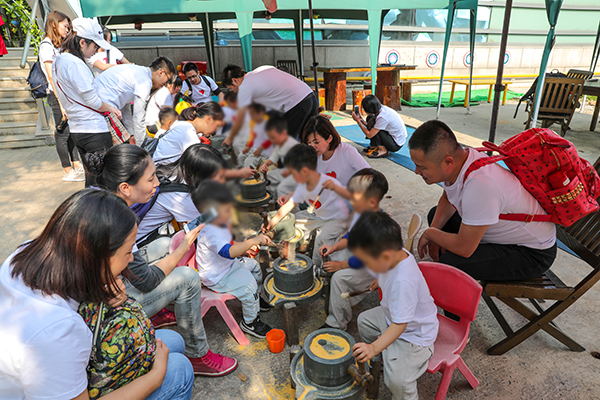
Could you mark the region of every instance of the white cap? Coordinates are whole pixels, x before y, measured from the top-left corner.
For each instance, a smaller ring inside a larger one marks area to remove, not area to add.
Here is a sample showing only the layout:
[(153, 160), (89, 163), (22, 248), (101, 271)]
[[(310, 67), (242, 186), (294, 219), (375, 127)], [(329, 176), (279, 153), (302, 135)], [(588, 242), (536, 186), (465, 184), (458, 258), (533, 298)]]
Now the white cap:
[(97, 45), (104, 49), (110, 49), (111, 45), (105, 40), (103, 34), (103, 30), (99, 23), (93, 19), (89, 18), (75, 18), (72, 22), (73, 31), (80, 37), (86, 39), (94, 41)]

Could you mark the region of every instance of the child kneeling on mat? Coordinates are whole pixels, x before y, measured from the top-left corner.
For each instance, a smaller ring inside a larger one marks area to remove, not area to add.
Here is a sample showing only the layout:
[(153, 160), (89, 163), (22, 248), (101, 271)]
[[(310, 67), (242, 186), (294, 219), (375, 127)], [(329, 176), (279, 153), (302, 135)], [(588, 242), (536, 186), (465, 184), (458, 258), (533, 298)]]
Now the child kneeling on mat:
[(359, 363), (373, 359), (377, 361), (383, 354), (384, 380), (394, 399), (413, 400), (418, 399), (417, 386), (417, 379), (426, 371), (429, 359), (433, 356), (433, 345), (437, 337), (439, 326), (437, 316), (437, 309), (431, 296), (426, 282), (413, 256), (403, 248), (400, 226), (385, 212), (367, 212), (362, 214), (350, 232), (348, 242), (350, 250), (361, 259), (376, 279), (382, 292), (381, 305), (360, 314), (358, 318), (358, 330), (363, 342), (354, 345), (353, 354)]
[(233, 210), (234, 197), (227, 187), (215, 181), (205, 181), (192, 193), (192, 200), (200, 213), (204, 213), (213, 207), (219, 215), (202, 229), (202, 234), (198, 236), (196, 247), (196, 260), (200, 277), (203, 285), (216, 292), (231, 294), (241, 301), (243, 316), (240, 326), (243, 331), (258, 338), (264, 338), (271, 327), (261, 321), (259, 315), (259, 310), (266, 311), (270, 310), (270, 305), (261, 298), (262, 276), (260, 265), (254, 259), (244, 256), (251, 250), (255, 249), (259, 246), (270, 243), (270, 239), (264, 235), (260, 235), (242, 242), (234, 242), (230, 229), (230, 222)]

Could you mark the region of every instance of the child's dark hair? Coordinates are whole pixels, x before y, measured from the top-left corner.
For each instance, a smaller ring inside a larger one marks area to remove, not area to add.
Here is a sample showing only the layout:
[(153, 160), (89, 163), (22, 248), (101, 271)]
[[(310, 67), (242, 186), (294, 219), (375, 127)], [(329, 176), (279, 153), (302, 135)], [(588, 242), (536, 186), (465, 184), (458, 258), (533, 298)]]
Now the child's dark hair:
[(231, 86), (233, 82), (231, 81), (235, 78), (239, 78), (243, 77), (246, 73), (246, 71), (240, 67), (236, 65), (229, 64), (224, 68), (222, 75), (222, 84), (225, 86)]
[(348, 249), (353, 250), (359, 248), (374, 257), (377, 257), (383, 252), (387, 250), (402, 250), (403, 244), (401, 229), (398, 223), (394, 220), (386, 213), (381, 212), (364, 212), (349, 232), (348, 241)]
[(264, 105), (257, 103), (252, 102), (248, 107), (254, 111), (258, 113), (264, 113), (266, 112), (266, 108)]
[(180, 76), (177, 75), (172, 78), (172, 84), (176, 87), (181, 87), (183, 83), (183, 82)]
[(306, 167), (311, 170), (316, 170), (318, 161), (318, 156), (316, 150), (312, 147), (305, 144), (297, 144), (290, 149), (286, 155), (284, 159), (284, 163), (285, 167), (293, 169), (299, 172), (302, 168)]
[(179, 115), (175, 110), (173, 107), (162, 107), (158, 114), (159, 122), (162, 124), (168, 121), (169, 120), (177, 120), (179, 116)]
[(207, 180), (200, 184), (192, 193), (192, 200), (197, 209), (202, 213), (209, 209), (211, 207), (216, 205), (229, 204), (234, 202), (234, 197), (230, 190), (224, 185), (215, 181)]
[(379, 201), (383, 200), (384, 195), (388, 192), (389, 188), (388, 182), (385, 176), (380, 172), (372, 168), (364, 168), (354, 174), (349, 181), (347, 187), (351, 193), (363, 193), (366, 198), (375, 198)]
[(269, 118), (268, 119), (265, 126), (265, 131), (268, 132), (274, 130), (280, 134), (288, 130), (287, 122), (282, 113), (275, 111), (269, 111), (267, 114)]
[(331, 139), (329, 146), (329, 150), (335, 150), (341, 143), (341, 138), (339, 134), (329, 119), (323, 116), (319, 115), (309, 119), (305, 127), (302, 135), (302, 139), (303, 143), (307, 143), (308, 139), (308, 136), (313, 135), (311, 134), (318, 135), (317, 134), (325, 140)]
[(372, 95), (366, 95), (362, 101), (362, 107), (367, 113), (372, 114), (378, 114), (382, 106), (379, 100), (376, 96)]
[(233, 103), (237, 101), (237, 94), (236, 92), (232, 90), (228, 90), (224, 95), (224, 99), (225, 101)]
[(223, 110), (219, 104), (213, 101), (209, 101), (198, 106), (188, 108), (183, 110), (180, 115), (179, 118), (180, 121), (192, 121), (198, 118), (202, 118), (206, 116), (210, 116), (217, 120), (224, 120), (224, 115)]

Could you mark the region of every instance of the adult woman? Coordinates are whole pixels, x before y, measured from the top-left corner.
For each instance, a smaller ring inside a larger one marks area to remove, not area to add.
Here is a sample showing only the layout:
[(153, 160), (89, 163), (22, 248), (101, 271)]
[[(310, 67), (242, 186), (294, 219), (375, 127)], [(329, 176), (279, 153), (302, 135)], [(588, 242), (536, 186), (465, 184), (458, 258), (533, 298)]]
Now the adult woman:
[[(110, 46), (101, 35), (102, 30), (97, 22), (89, 18), (78, 18), (73, 21), (73, 30), (62, 43), (62, 52), (57, 57), (53, 65), (53, 80), (57, 90), (55, 93), (69, 118), (71, 135), (82, 159), (85, 154), (110, 148), (112, 144), (112, 139), (106, 122), (101, 112), (112, 112), (121, 118), (121, 111), (102, 101), (98, 94), (93, 75), (84, 59), (91, 57), (99, 47), (108, 48)], [(90, 186), (94, 181), (86, 170), (86, 187)]]
[[(179, 247), (171, 254), (150, 266), (147, 261), (135, 245), (133, 249), (133, 257), (128, 266), (134, 276), (126, 283), (127, 293), (139, 301), (148, 315), (152, 316), (174, 301), (178, 329), (185, 342), (185, 354), (191, 361), (196, 375), (221, 376), (231, 372), (237, 367), (237, 360), (214, 353), (209, 350), (201, 315), (201, 283), (198, 274), (190, 268), (184, 267), (176, 268), (179, 261), (187, 252), (201, 229), (202, 225), (187, 234)], [(87, 155), (84, 161), (86, 168), (96, 176), (97, 185), (119, 196), (130, 206), (147, 203), (153, 198), (159, 184), (156, 174), (156, 167), (146, 151), (134, 145), (123, 144), (111, 148), (105, 154), (95, 153)]]
[(71, 21), (69, 17), (62, 12), (53, 10), (49, 13), (46, 20), (45, 29), (45, 37), (40, 43), (38, 50), (39, 61), (43, 66), (42, 70), (48, 83), (47, 96), (49, 104), (53, 113), (55, 124), (55, 136), (56, 148), (63, 170), (63, 181), (67, 182), (80, 181), (84, 181), (84, 173), (75, 144), (74, 144), (67, 121), (67, 114), (62, 105), (56, 97), (57, 89), (52, 78), (52, 64), (55, 59), (64, 40), (67, 36), (71, 28)]
[(362, 102), (362, 107), (369, 115), (366, 122), (360, 115), (353, 113), (352, 117), (357, 123), (367, 138), (370, 138), (370, 146), (366, 150), (368, 158), (380, 158), (387, 157), (390, 151), (395, 152), (399, 150), (405, 144), (407, 136), (406, 126), (397, 112), (390, 108), (380, 103), (376, 96), (372, 95), (367, 95)]
[(341, 137), (329, 119), (323, 116), (318, 116), (310, 119), (305, 127), (302, 138), (303, 142), (314, 148), (319, 156), (317, 167), (317, 171), (337, 179), (342, 185), (347, 186), (348, 182), (353, 175), (361, 169), (370, 167), (366, 161), (353, 146), (341, 142)]
[(167, 164), (178, 160), (186, 149), (190, 146), (194, 144), (200, 143), (199, 133), (207, 136), (215, 132), (222, 123), (224, 116), (223, 112), (218, 103), (210, 101), (197, 107), (193, 106), (185, 109), (180, 113), (179, 120), (172, 125), (168, 133), (162, 135), (153, 156), (154, 161), (159, 164)]
[(158, 115), (161, 109), (166, 106), (169, 107), (174, 107), (174, 96), (181, 91), (182, 79), (178, 76), (174, 78), (164, 86), (155, 92), (148, 101), (146, 111), (145, 120), (146, 126), (155, 125), (160, 128), (159, 116)]
[[(92, 333), (76, 310), (80, 302), (101, 302), (114, 305), (123, 303), (116, 300), (124, 295), (119, 288), (119, 275), (125, 270), (130, 259), (136, 232), (136, 216), (120, 199), (108, 192), (89, 189), (74, 194), (59, 206), (42, 232), (36, 239), (23, 245), (5, 261), (0, 270), (0, 320), (11, 322), (0, 324), (0, 352), (3, 356), (0, 365), (0, 398), (33, 398), (88, 399), (87, 367), (92, 347)], [(179, 335), (168, 331), (161, 342), (161, 332), (157, 331), (157, 345), (153, 367), (148, 373), (103, 397), (107, 400), (124, 398), (153, 400), (170, 398), (190, 399), (193, 384), (193, 372), (188, 360), (181, 354), (174, 352)]]

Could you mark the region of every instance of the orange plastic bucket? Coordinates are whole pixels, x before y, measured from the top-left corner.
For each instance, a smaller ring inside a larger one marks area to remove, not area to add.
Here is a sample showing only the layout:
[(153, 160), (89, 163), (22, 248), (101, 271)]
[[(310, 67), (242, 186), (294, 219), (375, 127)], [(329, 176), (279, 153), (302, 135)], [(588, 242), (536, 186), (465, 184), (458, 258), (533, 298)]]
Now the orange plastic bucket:
[(274, 353), (279, 353), (284, 350), (285, 344), (285, 334), (283, 330), (279, 329), (271, 329), (266, 335), (267, 340), (270, 351)]

